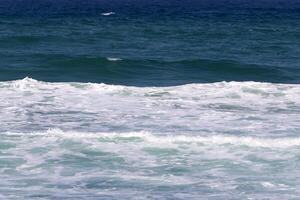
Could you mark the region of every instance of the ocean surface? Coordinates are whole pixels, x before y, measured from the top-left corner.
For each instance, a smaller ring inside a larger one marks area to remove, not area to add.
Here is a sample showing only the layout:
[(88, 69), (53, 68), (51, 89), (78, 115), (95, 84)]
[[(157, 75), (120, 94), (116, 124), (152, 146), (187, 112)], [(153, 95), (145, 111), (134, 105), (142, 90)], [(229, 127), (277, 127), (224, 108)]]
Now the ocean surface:
[(148, 199), (247, 200), (300, 200), (300, 1), (266, 0), (188, 0), (184, 1), (170, 0), (102, 0), (74, 1), (64, 0), (1, 0), (0, 5), (0, 199), (98, 199)]

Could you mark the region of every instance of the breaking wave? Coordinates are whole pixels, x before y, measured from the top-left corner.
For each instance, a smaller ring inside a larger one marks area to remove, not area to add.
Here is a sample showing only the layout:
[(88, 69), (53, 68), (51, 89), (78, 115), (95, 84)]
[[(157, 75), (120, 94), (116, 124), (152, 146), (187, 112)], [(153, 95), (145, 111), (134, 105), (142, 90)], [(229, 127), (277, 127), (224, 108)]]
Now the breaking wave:
[(156, 144), (157, 146), (171, 144), (191, 143), (207, 145), (230, 145), (237, 146), (260, 147), (279, 149), (284, 148), (296, 147), (300, 146), (300, 137), (274, 138), (244, 137), (220, 135), (206, 136), (190, 136), (183, 134), (178, 133), (173, 135), (157, 134), (146, 132), (134, 132), (112, 133), (114, 132), (106, 133), (91, 133), (85, 132), (67, 131), (63, 131), (59, 129), (50, 129), (47, 131), (42, 132), (24, 133), (11, 133), (9, 132), (0, 134), (3, 136), (26, 137), (50, 137), (72, 139), (97, 139), (101, 142), (128, 143), (128, 142), (137, 143), (135, 142), (141, 143), (146, 142), (144, 143)]

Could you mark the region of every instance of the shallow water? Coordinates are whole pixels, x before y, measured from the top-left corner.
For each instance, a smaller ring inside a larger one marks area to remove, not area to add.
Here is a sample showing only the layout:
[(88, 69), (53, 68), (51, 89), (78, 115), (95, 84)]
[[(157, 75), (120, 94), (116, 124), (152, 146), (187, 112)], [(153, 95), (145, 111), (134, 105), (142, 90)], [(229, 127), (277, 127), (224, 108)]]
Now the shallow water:
[(29, 199), (33, 198), (52, 199), (70, 198), (105, 199), (132, 199), (134, 195), (138, 199), (198, 199), (202, 197), (206, 199), (264, 199), (296, 199), (299, 195), (299, 166), (300, 144), (299, 131), (300, 87), (295, 84), (278, 84), (251, 82), (224, 82), (205, 84), (195, 84), (167, 87), (134, 87), (89, 83), (53, 83), (41, 82), (28, 78), (21, 80), (0, 83), (1, 101), (1, 140), (0, 144), (1, 154), (1, 193), (4, 197)]

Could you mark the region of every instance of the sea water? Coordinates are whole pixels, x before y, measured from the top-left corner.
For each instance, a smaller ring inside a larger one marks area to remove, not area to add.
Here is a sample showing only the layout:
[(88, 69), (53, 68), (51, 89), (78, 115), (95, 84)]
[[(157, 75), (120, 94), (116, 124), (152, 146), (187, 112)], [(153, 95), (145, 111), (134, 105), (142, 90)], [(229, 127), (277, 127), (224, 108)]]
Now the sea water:
[(300, 199), (300, 194), (300, 27), (299, 4), (295, 1), (252, 2), (232, 1), (189, 1), (185, 3), (177, 1), (90, 1), (62, 1), (22, 1), (2, 1), (0, 5), (0, 199), (189, 199), (232, 200), (249, 199), (265, 200)]

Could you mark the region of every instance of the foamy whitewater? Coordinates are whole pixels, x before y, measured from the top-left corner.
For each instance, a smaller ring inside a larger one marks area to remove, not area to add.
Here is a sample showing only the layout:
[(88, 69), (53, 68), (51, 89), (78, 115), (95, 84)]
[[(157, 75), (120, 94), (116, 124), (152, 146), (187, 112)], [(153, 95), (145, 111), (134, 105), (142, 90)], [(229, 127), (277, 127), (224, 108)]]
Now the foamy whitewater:
[(0, 181), (0, 199), (221, 199), (297, 199), (300, 195), (299, 163), (300, 155), (300, 84), (278, 84), (254, 82), (222, 82), (202, 84), (191, 84), (168, 87), (135, 87), (89, 83), (52, 83), (26, 78), (22, 80), (0, 82)]

